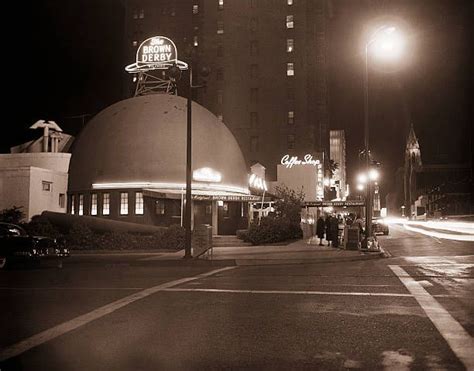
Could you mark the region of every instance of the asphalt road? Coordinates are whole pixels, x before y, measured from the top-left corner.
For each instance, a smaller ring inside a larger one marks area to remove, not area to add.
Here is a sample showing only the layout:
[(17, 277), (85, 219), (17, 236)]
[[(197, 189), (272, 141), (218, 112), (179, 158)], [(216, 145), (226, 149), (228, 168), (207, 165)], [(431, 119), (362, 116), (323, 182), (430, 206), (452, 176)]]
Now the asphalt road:
[(458, 370), (474, 368), (474, 243), (442, 240), (393, 226), (389, 236), (380, 238), (381, 244), (392, 256), (384, 259), (336, 263), (238, 266), (166, 264), (143, 260), (147, 255), (83, 256), (70, 258), (61, 268), (21, 269), (0, 272), (0, 366), (1, 370), (154, 370), (227, 369), (317, 369)]

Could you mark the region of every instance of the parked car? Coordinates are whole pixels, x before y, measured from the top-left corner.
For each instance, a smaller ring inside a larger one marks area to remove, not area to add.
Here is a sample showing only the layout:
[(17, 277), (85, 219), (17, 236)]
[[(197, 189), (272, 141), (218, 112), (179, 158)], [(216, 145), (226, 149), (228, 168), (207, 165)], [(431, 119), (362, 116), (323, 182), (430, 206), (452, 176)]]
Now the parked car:
[(388, 235), (389, 233), (389, 227), (387, 223), (385, 223), (383, 218), (373, 218), (372, 221), (372, 230), (374, 234), (379, 233), (383, 233), (384, 235)]
[(17, 225), (9, 223), (0, 223), (0, 270), (16, 263), (39, 263), (44, 260), (54, 260), (61, 262), (63, 258), (70, 257), (70, 250), (65, 246), (65, 240), (61, 238), (57, 239), (46, 237), (29, 235), (23, 228)]

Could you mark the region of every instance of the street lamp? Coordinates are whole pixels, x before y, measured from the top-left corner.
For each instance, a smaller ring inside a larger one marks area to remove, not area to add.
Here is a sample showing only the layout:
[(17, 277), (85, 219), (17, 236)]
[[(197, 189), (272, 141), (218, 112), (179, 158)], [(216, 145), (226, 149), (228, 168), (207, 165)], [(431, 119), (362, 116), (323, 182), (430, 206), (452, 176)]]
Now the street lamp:
[[(403, 48), (403, 44), (402, 39), (398, 33), (396, 28), (392, 26), (381, 26), (375, 31), (365, 45), (365, 63), (364, 86), (364, 149), (366, 164), (366, 174), (370, 176), (370, 162), (369, 139), (369, 91), (368, 87), (369, 57), (369, 49), (373, 51), (376, 57), (386, 59), (391, 59), (396, 58), (400, 55)], [(365, 246), (369, 248), (369, 238), (372, 238), (372, 190), (371, 181), (366, 181), (366, 217), (365, 240)]]
[[(191, 206), (192, 198), (191, 194), (192, 170), (192, 93), (193, 89), (205, 87), (205, 84), (199, 85), (193, 85), (193, 76), (192, 65), (190, 62), (188, 69), (189, 80), (188, 83), (187, 108), (187, 126), (186, 149), (186, 184), (185, 207), (184, 219), (185, 231), (185, 252), (184, 259), (192, 259), (191, 246), (192, 237), (191, 228)], [(181, 75), (181, 70), (175, 65), (169, 68), (168, 72), (171, 78), (175, 80), (179, 79)], [(209, 69), (205, 67), (200, 69), (200, 74), (205, 77), (209, 74)]]

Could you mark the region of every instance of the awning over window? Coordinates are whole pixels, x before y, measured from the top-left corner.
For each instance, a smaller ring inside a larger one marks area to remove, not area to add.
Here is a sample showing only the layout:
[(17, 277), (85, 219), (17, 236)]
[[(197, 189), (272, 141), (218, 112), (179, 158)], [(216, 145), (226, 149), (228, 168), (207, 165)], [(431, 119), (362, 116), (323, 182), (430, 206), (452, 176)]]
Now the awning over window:
[[(253, 195), (245, 195), (238, 193), (222, 191), (200, 190), (196, 190), (192, 189), (191, 195), (193, 200), (211, 200), (234, 201), (248, 201), (253, 202), (261, 200), (261, 197)], [(186, 191), (185, 189), (181, 190), (171, 189), (144, 189), (142, 194), (146, 197), (159, 198), (176, 199), (180, 199), (185, 197)]]

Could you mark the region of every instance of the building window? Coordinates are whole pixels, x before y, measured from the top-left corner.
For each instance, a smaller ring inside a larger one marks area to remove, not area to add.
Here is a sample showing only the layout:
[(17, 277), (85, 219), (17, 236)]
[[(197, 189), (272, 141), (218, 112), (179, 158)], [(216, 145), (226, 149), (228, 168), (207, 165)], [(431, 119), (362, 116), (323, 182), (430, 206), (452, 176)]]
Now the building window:
[(250, 7), (252, 8), (256, 8), (257, 6), (257, 0), (249, 0), (250, 2)]
[(287, 90), (287, 96), (288, 100), (294, 100), (295, 98), (295, 89), (291, 87), (288, 87)]
[(249, 27), (251, 32), (256, 32), (257, 30), (258, 24), (258, 20), (256, 18), (252, 17), (250, 20)]
[(294, 27), (294, 19), (293, 15), (287, 15), (286, 18), (286, 28), (289, 29), (293, 29)]
[(294, 125), (294, 111), (288, 111), (288, 124), (292, 125), (293, 123)]
[(136, 47), (138, 45), (138, 41), (137, 40), (133, 40), (132, 42), (132, 46)]
[(224, 0), (218, 0), (218, 8), (219, 10), (223, 10), (224, 8)]
[(250, 43), (250, 55), (253, 56), (257, 56), (258, 54), (258, 41), (254, 40), (253, 39)]
[(216, 75), (218, 81), (222, 81), (224, 79), (223, 76), (223, 70), (222, 68), (218, 68), (216, 74)]
[(258, 65), (256, 64), (252, 64), (250, 70), (250, 74), (251, 78), (258, 78), (259, 74), (259, 72)]
[(295, 136), (293, 134), (289, 134), (291, 135), (288, 135), (287, 140), (287, 148), (290, 149), (294, 149), (295, 147)]
[(84, 196), (83, 194), (79, 194), (79, 200), (78, 209), (78, 213), (79, 215), (83, 215), (84, 213)]
[(210, 204), (208, 205), (206, 205), (206, 209), (205, 211), (206, 215), (211, 215), (212, 213), (212, 205)]
[(66, 204), (65, 206), (66, 197), (64, 193), (60, 193), (59, 196), (59, 207), (61, 208), (65, 208)]
[(199, 6), (198, 4), (194, 4), (192, 9), (192, 13), (194, 14), (198, 14), (199, 12)]
[(223, 90), (217, 90), (217, 103), (220, 105), (224, 104), (223, 103)]
[(223, 21), (219, 20), (218, 22), (217, 20), (217, 34), (223, 34), (224, 32), (224, 25)]
[(138, 215), (143, 215), (144, 213), (144, 207), (143, 192), (136, 192), (135, 195), (135, 214)]
[(156, 200), (155, 203), (155, 214), (158, 215), (164, 215), (165, 213), (165, 204), (164, 200)]
[(120, 215), (128, 215), (128, 193), (126, 192), (121, 192), (120, 195)]
[(96, 193), (92, 193), (91, 196), (91, 215), (97, 215), (98, 211), (98, 196)]
[(286, 50), (288, 53), (292, 53), (294, 50), (294, 39), (287, 39), (287, 45)]
[(218, 114), (217, 117), (219, 121), (223, 122), (223, 115), (222, 114)]
[(44, 181), (42, 181), (42, 190), (44, 191), (51, 192), (52, 190), (52, 182)]
[(290, 62), (288, 63), (287, 64), (287, 76), (294, 76), (294, 63)]
[(194, 36), (193, 46), (194, 45), (196, 48), (198, 45), (198, 36)]
[(75, 214), (75, 195), (71, 195), (71, 214)]
[(102, 215), (109, 215), (110, 213), (110, 194), (108, 193), (104, 193), (102, 197)]
[(223, 55), (223, 46), (222, 44), (218, 44), (217, 47), (217, 55), (218, 57), (222, 57)]
[(250, 93), (251, 99), (251, 103), (256, 104), (258, 103), (258, 88), (251, 88), (251, 95)]
[(145, 13), (144, 9), (140, 9), (139, 16), (140, 19), (143, 19), (145, 15)]
[(287, 0), (287, 5), (291, 6), (292, 4), (293, 6), (293, 0)]
[(252, 136), (250, 139), (250, 148), (251, 152), (257, 152), (258, 150), (258, 136)]
[(250, 112), (250, 118), (251, 128), (257, 128), (258, 126), (258, 112)]
[(133, 12), (133, 19), (138, 19), (138, 13), (137, 9), (134, 9)]

